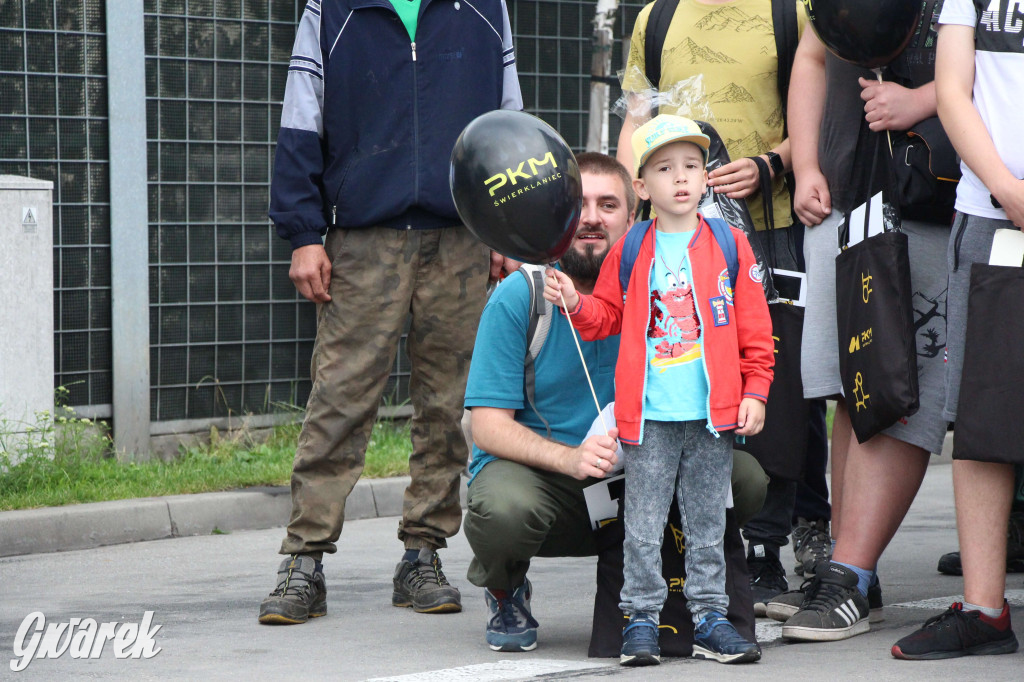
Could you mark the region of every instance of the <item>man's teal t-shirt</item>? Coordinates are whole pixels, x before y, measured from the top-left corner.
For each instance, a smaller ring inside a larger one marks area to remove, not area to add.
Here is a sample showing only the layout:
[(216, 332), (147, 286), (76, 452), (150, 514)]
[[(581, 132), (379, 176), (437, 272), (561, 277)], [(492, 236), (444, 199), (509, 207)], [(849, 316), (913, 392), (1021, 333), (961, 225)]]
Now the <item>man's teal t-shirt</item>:
[(391, 3), (408, 31), (411, 41), (415, 41), (415, 37), (421, 0), (390, 0)]
[(647, 376), (644, 398), (644, 418), (661, 421), (687, 421), (708, 418), (707, 405), (709, 390), (703, 359), (703, 334), (695, 303), (690, 264), (688, 258), (688, 245), (695, 232), (671, 233), (655, 231), (655, 258), (651, 273), (651, 309), (647, 335)]
[[(529, 315), (529, 289), (523, 276), (514, 272), (496, 288), (486, 306), (479, 324), (465, 398), (465, 407), (491, 407), (515, 410), (516, 421), (546, 437), (545, 426), (526, 402), (524, 391), (524, 363)], [(551, 427), (551, 438), (574, 447), (581, 443), (597, 415), (568, 321), (558, 308), (554, 308), (551, 329), (542, 349), (535, 362), (535, 397), (537, 408)], [(599, 341), (580, 343), (601, 407), (614, 400), (614, 372), (620, 337), (613, 336)], [(472, 480), (482, 467), (496, 458), (474, 446), (469, 472)]]

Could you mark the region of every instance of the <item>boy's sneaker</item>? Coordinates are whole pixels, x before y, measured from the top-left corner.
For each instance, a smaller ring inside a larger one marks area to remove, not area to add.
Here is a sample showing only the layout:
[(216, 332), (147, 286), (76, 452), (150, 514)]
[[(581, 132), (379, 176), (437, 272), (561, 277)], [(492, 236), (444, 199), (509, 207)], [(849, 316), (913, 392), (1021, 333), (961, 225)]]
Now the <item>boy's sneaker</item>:
[(530, 612), (530, 602), (532, 595), (532, 586), (528, 579), (510, 593), (504, 590), (485, 589), (485, 600), (489, 613), (489, 618), (486, 628), (486, 642), (493, 651), (512, 652), (531, 651), (537, 647), (537, 630), (538, 624)]
[(787, 590), (789, 586), (785, 576), (785, 571), (778, 557), (770, 552), (764, 552), (765, 556), (747, 555), (747, 564), (750, 574), (750, 586), (754, 604), (754, 612), (756, 616), (761, 617), (765, 616), (767, 603)]
[(623, 631), (623, 643), (620, 655), (620, 664), (626, 666), (637, 666), (656, 665), (660, 663), (660, 654), (658, 624), (650, 615), (639, 613), (632, 616), (629, 623)]
[[(770, 601), (766, 607), (766, 615), (775, 621), (785, 622), (801, 608), (805, 593), (813, 581), (809, 579), (804, 581), (799, 589), (785, 592)], [(868, 622), (874, 624), (885, 620), (880, 583), (876, 581), (869, 586), (867, 596), (869, 611)]]
[(953, 603), (947, 611), (926, 621), (922, 628), (898, 641), (892, 648), (891, 652), (894, 657), (907, 660), (932, 660), (974, 655), (1007, 654), (1017, 652), (1018, 642), (1011, 628), (1008, 604), (1004, 602), (1003, 610), (999, 618), (989, 618), (977, 610), (965, 611), (961, 602)]
[(799, 516), (797, 524), (792, 533), (796, 563), (793, 571), (799, 576), (813, 576), (817, 563), (831, 559), (832, 548), (828, 522), (821, 520), (811, 522)]
[(866, 597), (857, 590), (858, 576), (852, 570), (833, 562), (819, 564), (799, 610), (785, 622), (782, 628), (782, 638), (804, 641), (837, 641), (867, 632), (869, 628), (869, 607)]
[(693, 658), (713, 660), (723, 663), (736, 663), (755, 662), (761, 658), (761, 648), (754, 642), (747, 641), (724, 616), (712, 610), (704, 616), (694, 629)]
[[(1011, 512), (1008, 523), (1007, 538), (1006, 573), (1024, 573), (1024, 512)], [(945, 554), (940, 557), (937, 568), (941, 574), (962, 576), (962, 568), (960, 551)]]
[(392, 604), (398, 607), (412, 607), (417, 613), (445, 613), (461, 611), (461, 596), (459, 590), (450, 584), (441, 569), (442, 565), (437, 553), (429, 548), (422, 548), (415, 562), (410, 562), (404, 559), (397, 565), (393, 581), (394, 585)]
[(282, 561), (278, 571), (278, 582), (276, 588), (260, 605), (258, 621), (264, 624), (304, 624), (310, 617), (318, 617), (326, 615), (326, 585), (322, 568), (317, 565), (318, 561), (307, 555), (292, 555)]

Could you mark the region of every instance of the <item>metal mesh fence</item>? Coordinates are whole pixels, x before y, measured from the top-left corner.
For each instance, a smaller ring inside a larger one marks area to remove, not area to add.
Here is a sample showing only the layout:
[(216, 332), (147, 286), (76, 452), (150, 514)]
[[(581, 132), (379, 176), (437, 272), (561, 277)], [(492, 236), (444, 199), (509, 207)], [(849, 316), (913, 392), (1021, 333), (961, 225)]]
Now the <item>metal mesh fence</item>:
[(104, 0), (3, 0), (0, 4), (0, 173), (45, 179), (54, 183), (53, 199), (55, 366), (54, 386), (67, 386), (70, 404), (99, 406), (95, 413), (106, 416), (111, 400), (110, 239), (105, 23)]
[(301, 5), (296, 2), (253, 0), (145, 0), (145, 10), (150, 270), (151, 416), (153, 420), (188, 419), (273, 410), (275, 403), (304, 403), (309, 391), (308, 369), (315, 324), (315, 307), (299, 302), (288, 276), (290, 252), (287, 242), (278, 239), (266, 217), (274, 141), (279, 124), (287, 66)]
[[(315, 307), (298, 299), (287, 275), (290, 259), (288, 244), (276, 236), (266, 217), (273, 152), (294, 32), (303, 0), (144, 0), (149, 210), (151, 420), (205, 419), (231, 413), (272, 411), (277, 403), (304, 404), (310, 388), (308, 370), (315, 327)], [(54, 181), (55, 384), (70, 388), (70, 404), (109, 417), (111, 398), (111, 345), (106, 27), (105, 0), (1, 0), (0, 5), (0, 172)], [(577, 151), (586, 145), (590, 80), (592, 0), (518, 0), (508, 3), (526, 109), (550, 122)], [(408, 398), (409, 365), (404, 337), (386, 391), (386, 400), (396, 406)], [(628, 34), (643, 1), (621, 2), (614, 33)], [(610, 118), (610, 142), (614, 149), (620, 122)], [(613, 72), (623, 65), (618, 42), (613, 53)]]

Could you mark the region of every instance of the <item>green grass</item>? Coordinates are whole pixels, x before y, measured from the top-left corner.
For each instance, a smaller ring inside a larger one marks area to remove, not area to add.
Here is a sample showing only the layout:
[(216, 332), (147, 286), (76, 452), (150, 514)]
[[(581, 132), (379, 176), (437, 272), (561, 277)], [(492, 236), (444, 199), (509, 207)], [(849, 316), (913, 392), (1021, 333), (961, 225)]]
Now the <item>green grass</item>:
[[(71, 419), (57, 425), (41, 415), (41, 423), (34, 431), (38, 436), (21, 447), (18, 458), (10, 458), (0, 446), (0, 511), (132, 498), (217, 491), (264, 485), (286, 485), (289, 481), (299, 425), (290, 423), (276, 427), (266, 442), (257, 442), (247, 433), (224, 436), (212, 428), (210, 443), (185, 450), (172, 462), (122, 463), (113, 458), (104, 424), (96, 435), (96, 426), (87, 420)], [(373, 478), (407, 475), (410, 448), (408, 422), (382, 420), (375, 424), (368, 451), (363, 476)], [(11, 436), (0, 423), (0, 445)]]

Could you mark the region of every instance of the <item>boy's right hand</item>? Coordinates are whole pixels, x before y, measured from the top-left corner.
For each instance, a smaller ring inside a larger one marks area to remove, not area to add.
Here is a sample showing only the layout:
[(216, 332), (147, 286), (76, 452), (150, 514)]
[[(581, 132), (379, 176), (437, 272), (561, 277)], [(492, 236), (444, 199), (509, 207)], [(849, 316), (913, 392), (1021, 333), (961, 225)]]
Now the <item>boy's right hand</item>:
[(543, 295), (545, 299), (555, 305), (572, 311), (578, 306), (580, 298), (571, 279), (564, 273), (553, 268), (546, 269), (545, 285)]
[(615, 468), (618, 461), (617, 450), (617, 441), (618, 429), (613, 426), (606, 435), (596, 435), (589, 437), (577, 447), (571, 450), (571, 456), (566, 463), (567, 467), (565, 473), (578, 480), (583, 480), (589, 477), (602, 478)]

